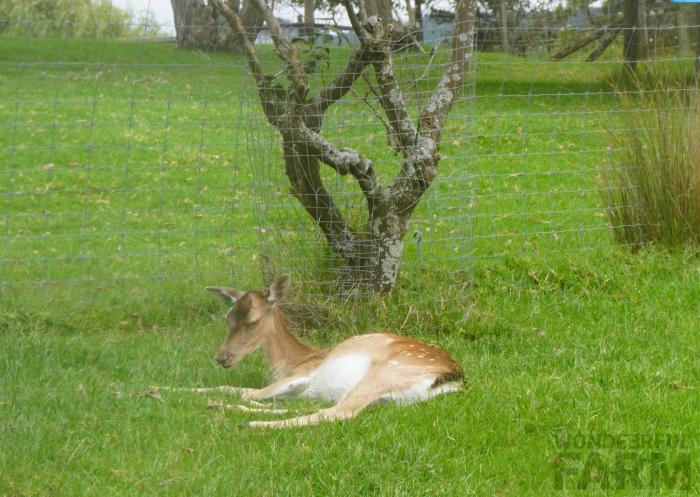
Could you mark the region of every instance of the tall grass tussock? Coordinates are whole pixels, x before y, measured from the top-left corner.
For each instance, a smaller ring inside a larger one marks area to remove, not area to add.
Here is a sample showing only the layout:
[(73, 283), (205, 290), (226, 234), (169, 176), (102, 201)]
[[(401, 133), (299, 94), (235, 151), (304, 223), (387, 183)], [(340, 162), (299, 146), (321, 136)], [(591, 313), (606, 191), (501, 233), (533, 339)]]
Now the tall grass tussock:
[(621, 111), (611, 130), (611, 163), (604, 176), (604, 187), (602, 191), (610, 224), (617, 241), (636, 250), (647, 245), (654, 244), (672, 247), (691, 243), (700, 245), (700, 95), (697, 88), (673, 89), (663, 77), (655, 77), (652, 87), (636, 82), (637, 91), (619, 93)]

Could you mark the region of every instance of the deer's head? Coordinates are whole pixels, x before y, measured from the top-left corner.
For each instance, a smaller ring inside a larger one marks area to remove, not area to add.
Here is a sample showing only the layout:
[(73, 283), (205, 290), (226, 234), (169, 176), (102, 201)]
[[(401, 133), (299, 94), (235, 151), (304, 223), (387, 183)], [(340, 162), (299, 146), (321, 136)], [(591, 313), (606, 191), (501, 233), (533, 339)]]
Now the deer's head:
[(225, 368), (230, 368), (240, 361), (245, 356), (257, 349), (274, 330), (274, 321), (273, 314), (277, 303), (285, 294), (289, 286), (289, 276), (283, 275), (278, 278), (269, 286), (265, 292), (255, 291), (242, 291), (234, 288), (218, 287), (207, 287), (208, 290), (224, 300), (232, 306), (225, 316), (229, 329), (229, 334), (216, 356), (216, 360)]

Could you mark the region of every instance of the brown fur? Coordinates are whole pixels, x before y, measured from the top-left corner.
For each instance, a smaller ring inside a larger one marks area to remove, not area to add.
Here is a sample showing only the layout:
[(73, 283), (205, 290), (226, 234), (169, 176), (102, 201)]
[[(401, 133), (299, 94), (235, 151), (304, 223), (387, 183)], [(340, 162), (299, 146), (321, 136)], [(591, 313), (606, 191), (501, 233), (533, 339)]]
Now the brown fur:
[[(256, 421), (249, 424), (253, 427), (289, 427), (350, 418), (378, 400), (389, 399), (402, 403), (424, 400), (438, 394), (455, 391), (463, 379), (463, 371), (459, 364), (444, 350), (417, 340), (389, 333), (359, 335), (346, 340), (327, 351), (322, 351), (302, 342), (289, 331), (276, 304), (283, 296), (289, 284), (289, 278), (284, 276), (275, 281), (266, 292), (244, 292), (231, 288), (207, 288), (227, 301), (234, 300), (235, 304), (227, 314), (229, 333), (216, 358), (225, 367), (230, 367), (258, 347), (263, 348), (277, 380), (262, 389), (255, 389), (225, 386), (221, 387), (189, 389), (200, 392), (215, 391), (240, 394), (245, 400), (256, 401), (302, 393), (313, 384), (313, 378), (320, 378), (319, 388), (326, 388), (324, 398), (341, 398), (336, 405), (309, 415), (276, 421)], [(336, 380), (331, 365), (348, 363), (351, 375), (355, 356), (369, 360), (368, 369), (353, 387), (343, 387), (345, 381), (352, 376)], [(243, 406), (232, 406), (247, 412), (265, 412), (265, 409), (253, 409)], [(437, 388), (450, 383), (456, 383), (446, 388)], [(431, 380), (430, 387), (426, 387), (426, 380)], [(327, 392), (336, 392), (339, 387), (341, 394)]]

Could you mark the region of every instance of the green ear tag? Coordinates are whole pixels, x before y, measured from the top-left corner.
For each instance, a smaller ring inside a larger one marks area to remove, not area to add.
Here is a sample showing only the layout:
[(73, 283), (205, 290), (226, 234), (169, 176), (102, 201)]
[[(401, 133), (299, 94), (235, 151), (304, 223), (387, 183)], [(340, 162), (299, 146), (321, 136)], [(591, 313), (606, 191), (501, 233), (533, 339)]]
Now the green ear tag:
[(229, 308), (231, 308), (235, 305), (236, 301), (234, 298), (230, 298), (230, 301)]

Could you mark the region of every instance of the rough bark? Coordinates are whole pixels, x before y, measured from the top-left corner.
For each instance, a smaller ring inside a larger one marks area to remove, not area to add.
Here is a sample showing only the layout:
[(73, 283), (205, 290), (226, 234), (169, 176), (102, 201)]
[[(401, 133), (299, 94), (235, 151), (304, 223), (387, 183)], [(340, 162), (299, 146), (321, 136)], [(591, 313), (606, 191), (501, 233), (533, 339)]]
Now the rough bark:
[(690, 35), (688, 32), (688, 13), (685, 9), (681, 4), (676, 12), (676, 25), (678, 29), (678, 48), (682, 54), (687, 52), (690, 48)]
[[(242, 38), (233, 32), (226, 21), (216, 12), (212, 5), (203, 0), (170, 0), (173, 10), (176, 33), (176, 40), (179, 48), (203, 50), (207, 51), (218, 50), (226, 50), (243, 53)], [(250, 1), (246, 1), (240, 10), (238, 0), (232, 0), (227, 3), (231, 10), (238, 13), (245, 31), (253, 41), (263, 24), (263, 18), (259, 11)]]
[(649, 54), (649, 33), (647, 19), (647, 11), (646, 0), (638, 0), (638, 15), (639, 37), (639, 58), (647, 58)]
[(700, 81), (700, 5), (695, 7), (695, 22), (696, 26), (695, 30), (696, 46), (696, 62), (695, 69), (696, 79)]
[(638, 0), (625, 0), (624, 9), (624, 62), (624, 66), (627, 71), (631, 72), (635, 71), (637, 62), (639, 58), (639, 43), (638, 14)]
[(676, 12), (676, 20), (678, 32), (679, 48), (681, 54), (688, 52), (690, 45), (690, 39), (688, 27), (688, 18), (687, 11), (681, 4)]
[(314, 33), (315, 18), (314, 13), (315, 7), (314, 0), (304, 0), (304, 28), (302, 32), (302, 36), (309, 38), (313, 37)]
[(384, 23), (390, 23), (393, 19), (391, 0), (364, 0), (365, 6), (368, 17), (377, 16), (378, 19)]
[(416, 38), (419, 42), (423, 41), (423, 13), (422, 15), (423, 0), (415, 0), (415, 6), (413, 18), (414, 25), (417, 29)]
[[(268, 120), (280, 133), (284, 154), (285, 172), (290, 182), (291, 192), (319, 227), (333, 250), (342, 260), (338, 280), (343, 286), (386, 292), (394, 288), (399, 273), (403, 251), (403, 240), (413, 211), (435, 177), (439, 160), (438, 147), (447, 117), (461, 90), (471, 58), (474, 34), (476, 0), (458, 1), (451, 58), (440, 81), (420, 112), (415, 124), (408, 111), (401, 88), (396, 78), (392, 53), (392, 29), (376, 9), (381, 2), (373, 0), (369, 5), (360, 0), (360, 13), (356, 14), (349, 0), (344, 1), (350, 21), (360, 41), (360, 47), (350, 56), (346, 66), (324, 87), (312, 92), (301, 60), (294, 45), (286, 39), (277, 21), (262, 0), (250, 0), (258, 7), (268, 26), (279, 58), (283, 61), (289, 86), (285, 88), (274, 76), (264, 74), (253, 44), (244, 36), (244, 47), (249, 66), (257, 83), (261, 103)], [(350, 91), (355, 81), (372, 68), (378, 84), (376, 93), (386, 119), (382, 118), (402, 160), (401, 169), (388, 187), (378, 183), (371, 160), (352, 149), (337, 147), (321, 135), (323, 113)], [(368, 213), (368, 223), (362, 227), (350, 227), (323, 182), (319, 169), (324, 166), (332, 168), (337, 174), (353, 176), (365, 197)], [(237, 13), (221, 0), (211, 0), (235, 32), (243, 34), (243, 25)]]

